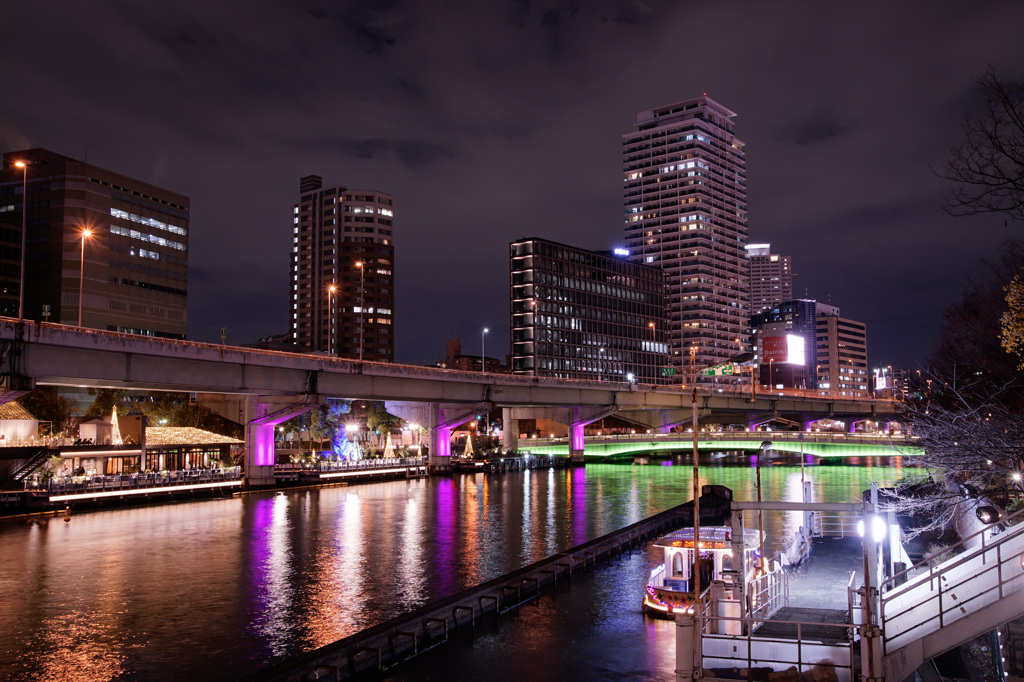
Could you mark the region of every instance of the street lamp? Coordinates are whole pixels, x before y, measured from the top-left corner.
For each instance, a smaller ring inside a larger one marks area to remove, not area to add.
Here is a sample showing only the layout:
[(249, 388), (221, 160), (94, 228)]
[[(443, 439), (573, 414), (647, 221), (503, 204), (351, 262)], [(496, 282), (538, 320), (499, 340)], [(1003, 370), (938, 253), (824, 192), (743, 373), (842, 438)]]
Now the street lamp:
[(760, 561), (761, 565), (760, 569), (761, 575), (764, 575), (766, 567), (763, 546), (763, 534), (762, 517), (761, 500), (762, 502), (760, 467), (762, 457), (772, 446), (772, 442), (767, 440), (762, 442), (759, 447), (756, 464), (756, 478), (758, 509), (758, 522), (759, 544)]
[(485, 374), (485, 335), (490, 331), (486, 327), (482, 329), (481, 338), (481, 375)]
[(336, 291), (336, 285), (332, 283), (328, 286), (329, 300), (329, 311), (328, 309), (329, 324), (328, 354), (333, 356), (334, 325), (333, 302), (333, 296)]
[(360, 270), (360, 299), (359, 322), (359, 362), (363, 363), (364, 331), (364, 323), (363, 321), (365, 309), (365, 292), (364, 288), (365, 274), (365, 264), (361, 261), (356, 261), (355, 266)]
[(24, 297), (25, 280), (26, 258), (25, 252), (26, 248), (27, 202), (27, 162), (23, 161), (15, 161), (14, 165), (23, 170), (23, 199), (20, 268), (19, 302), (18, 309), (18, 315), (19, 321), (23, 319)]
[(80, 273), (80, 286), (78, 312), (78, 326), (82, 327), (82, 315), (84, 284), (84, 252), (86, 239), (90, 238), (93, 234), (90, 228), (84, 228), (81, 234), (81, 250)]

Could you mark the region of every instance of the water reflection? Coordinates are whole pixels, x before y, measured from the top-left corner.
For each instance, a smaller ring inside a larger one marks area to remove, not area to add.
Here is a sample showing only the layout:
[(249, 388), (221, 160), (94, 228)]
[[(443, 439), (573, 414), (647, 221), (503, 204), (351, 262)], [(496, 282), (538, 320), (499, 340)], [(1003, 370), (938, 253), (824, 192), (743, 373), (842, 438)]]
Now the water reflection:
[(250, 590), (252, 607), (251, 629), (257, 640), (262, 641), (270, 656), (277, 657), (287, 654), (293, 624), (291, 620), (293, 593), (291, 558), (291, 536), (289, 518), (289, 498), (282, 493), (272, 497), (254, 500), (252, 532), (252, 569)]
[[(0, 679), (172, 680), (193, 669), (195, 679), (234, 679), (271, 662), (336, 640), (439, 597), (495, 577), (690, 499), (692, 466), (589, 465), (585, 468), (455, 476), (249, 496), (232, 499), (78, 514), (67, 524), (57, 520), (0, 522), (0, 619), (6, 636), (0, 639)], [(630, 650), (621, 663), (600, 663), (615, 671), (672, 669), (664, 654), (643, 644), (649, 637), (660, 637), (659, 624), (645, 624), (616, 640), (614, 633), (639, 613), (639, 595), (650, 567), (637, 556), (622, 562), (622, 577), (595, 585), (596, 592), (553, 631), (535, 629), (517, 635), (540, 648), (535, 657), (561, 669), (561, 660), (545, 642), (554, 636), (576, 639), (592, 635), (609, 651)], [(873, 478), (886, 485), (900, 475), (900, 460), (887, 467), (866, 459), (863, 466), (808, 467), (807, 474), (817, 501), (855, 501)], [(754, 472), (745, 459), (740, 466), (711, 465), (701, 469), (702, 482), (731, 486), (737, 499), (755, 499)], [(799, 464), (785, 461), (762, 468), (765, 499), (799, 499)], [(769, 547), (780, 548), (801, 523), (799, 515), (778, 511), (764, 515)], [(566, 617), (544, 607), (536, 611), (549, 624)], [(559, 595), (558, 610), (575, 597)]]

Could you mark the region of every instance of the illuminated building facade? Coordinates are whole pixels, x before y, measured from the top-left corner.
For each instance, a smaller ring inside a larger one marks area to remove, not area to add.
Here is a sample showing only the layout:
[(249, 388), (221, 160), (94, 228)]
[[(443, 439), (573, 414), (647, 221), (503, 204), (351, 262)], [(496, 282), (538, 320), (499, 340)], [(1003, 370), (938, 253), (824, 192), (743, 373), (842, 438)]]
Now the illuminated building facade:
[(301, 350), (370, 361), (394, 362), (394, 245), (393, 241), (394, 201), (391, 195), (377, 191), (348, 189), (342, 186), (323, 187), (321, 176), (301, 177), (299, 201), (293, 205), (293, 241), (291, 257), (290, 337)]
[(705, 96), (638, 113), (633, 132), (623, 136), (624, 210), (626, 241), (631, 260), (661, 268), (666, 273), (669, 292), (668, 348), (678, 375), (685, 375), (692, 360), (698, 368), (729, 359), (741, 351), (736, 341), (747, 333), (749, 318), (747, 243), (746, 180), (744, 145), (733, 133), (733, 112)]
[(839, 313), (838, 309), (809, 299), (785, 301), (751, 317), (752, 345), (755, 351), (760, 378), (758, 383), (765, 385), (813, 389), (817, 387), (814, 369), (818, 365), (817, 320), (819, 315)]
[(869, 392), (870, 375), (868, 365), (866, 324), (840, 317), (836, 308), (834, 314), (819, 314), (816, 321), (817, 329), (817, 385), (819, 390), (828, 391), (834, 395), (847, 396), (867, 396)]
[(749, 264), (750, 312), (755, 315), (771, 308), (780, 303), (793, 300), (791, 257), (771, 253), (770, 244), (750, 244), (745, 247)]
[[(83, 327), (181, 340), (186, 336), (190, 198), (41, 148), (4, 154), (0, 188), (0, 234), (4, 255), (0, 259), (0, 305), (3, 314), (17, 316), (23, 198), (26, 206), (24, 318), (75, 325), (80, 321)], [(26, 169), (15, 166), (16, 161), (26, 163)]]
[(514, 374), (561, 378), (648, 384), (663, 383), (668, 359), (666, 304), (667, 287), (664, 273), (657, 268), (631, 262), (622, 254), (593, 252), (537, 238), (527, 238), (510, 244), (512, 368)]

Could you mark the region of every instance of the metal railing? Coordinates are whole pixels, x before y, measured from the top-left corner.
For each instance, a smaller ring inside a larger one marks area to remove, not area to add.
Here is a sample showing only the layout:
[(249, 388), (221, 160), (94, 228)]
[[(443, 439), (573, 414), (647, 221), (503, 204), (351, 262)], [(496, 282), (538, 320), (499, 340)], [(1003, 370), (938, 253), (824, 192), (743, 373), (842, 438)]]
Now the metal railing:
[(25, 482), (25, 490), (35, 492), (45, 491), (54, 494), (84, 494), (150, 488), (193, 485), (238, 480), (242, 479), (242, 468), (237, 466), (223, 469), (201, 469), (168, 471), (157, 473), (81, 476), (59, 476), (48, 481), (30, 480)]
[[(918, 564), (881, 582), (881, 618), (883, 630), (883, 649), (887, 654), (890, 641), (897, 641), (894, 650), (911, 641), (905, 636), (914, 633), (922, 637), (968, 615), (975, 610), (1024, 590), (1024, 510), (1020, 510), (995, 526), (990, 526), (968, 537), (937, 555), (930, 556)], [(963, 552), (943, 562), (941, 558), (958, 551)], [(1020, 609), (1024, 613), (1024, 600)]]
[(283, 473), (288, 472), (316, 471), (325, 473), (330, 472), (361, 471), (387, 468), (426, 466), (426, 458), (420, 457), (414, 458), (377, 458), (351, 461), (320, 460), (310, 463), (302, 462), (275, 464), (275, 471)]
[(832, 514), (813, 513), (811, 532), (812, 537), (837, 537), (842, 538), (859, 536), (857, 523), (862, 519), (862, 515)]

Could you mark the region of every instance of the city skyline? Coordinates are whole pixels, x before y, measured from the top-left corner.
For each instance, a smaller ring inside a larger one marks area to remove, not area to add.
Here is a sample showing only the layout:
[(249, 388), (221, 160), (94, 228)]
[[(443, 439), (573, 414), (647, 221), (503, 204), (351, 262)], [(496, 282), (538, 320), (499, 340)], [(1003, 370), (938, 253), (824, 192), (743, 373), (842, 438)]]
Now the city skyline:
[[(869, 327), (872, 363), (912, 367), (928, 353), (942, 316), (982, 257), (997, 258), (999, 243), (1020, 230), (1000, 216), (953, 219), (938, 210), (943, 184), (934, 173), (960, 138), (959, 117), (981, 103), (974, 79), (990, 62), (1008, 79), (1021, 80), (1024, 60), (1014, 34), (1024, 9), (1008, 1), (988, 3), (966, 15), (952, 2), (884, 7), (885, 23), (870, 8), (730, 7), (678, 8), (669, 3), (613, 4), (575, 9), (556, 3), (489, 8), (466, 5), (460, 17), (439, 12), (426, 3), (393, 3), (381, 10), (356, 2), (325, 10), (254, 4), (242, 14), (235, 5), (202, 6), (187, 2), (171, 8), (59, 5), (56, 12), (25, 5), (10, 8), (7, 48), (1, 57), (13, 94), (0, 117), (1, 151), (43, 147), (191, 197), (189, 338), (217, 342), (224, 326), (231, 344), (288, 331), (289, 217), (296, 180), (309, 173), (394, 195), (402, 217), (402, 241), (396, 251), (395, 360), (416, 363), (444, 358), (446, 338), (462, 338), (464, 353), (474, 354), (481, 327), (489, 327), (488, 354), (508, 353), (507, 244), (530, 234), (596, 251), (622, 244), (621, 138), (640, 111), (706, 94), (736, 112), (737, 133), (746, 145), (749, 242), (769, 242), (795, 263), (793, 295), (833, 303)], [(723, 46), (713, 58), (686, 51), (682, 30), (700, 25), (705, 44)]]

